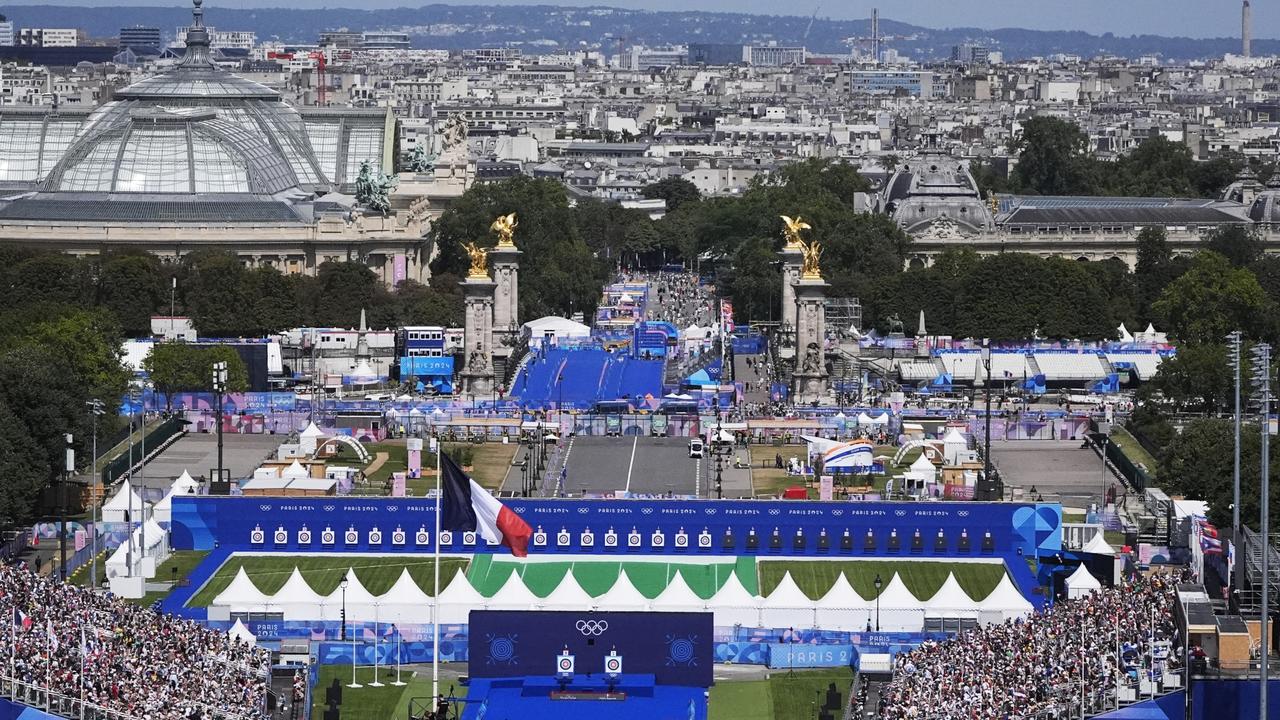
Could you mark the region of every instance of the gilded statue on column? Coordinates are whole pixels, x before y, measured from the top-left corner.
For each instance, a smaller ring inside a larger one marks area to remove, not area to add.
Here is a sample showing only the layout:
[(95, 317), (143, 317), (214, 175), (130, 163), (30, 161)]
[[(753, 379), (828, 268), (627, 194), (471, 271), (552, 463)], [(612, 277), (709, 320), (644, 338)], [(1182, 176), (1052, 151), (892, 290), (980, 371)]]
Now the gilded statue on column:
[(804, 242), (801, 236), (801, 231), (811, 229), (810, 225), (802, 220), (800, 215), (793, 219), (787, 216), (780, 216), (784, 223), (784, 236), (786, 240), (786, 249), (793, 250), (798, 250), (803, 248)]
[(487, 258), (488, 250), (478, 246), (473, 242), (466, 242), (463, 246), (469, 256), (470, 262), (470, 268), (468, 274), (468, 278), (488, 278)]
[(514, 242), (514, 233), (518, 225), (515, 212), (496, 218), (491, 225), (490, 229), (498, 234), (499, 238), (498, 243), (498, 247), (515, 247)]
[(802, 260), (801, 279), (822, 279), (820, 264), (820, 260), (822, 252), (822, 248), (816, 240), (812, 240), (807, 243), (802, 243), (800, 247), (802, 254)]

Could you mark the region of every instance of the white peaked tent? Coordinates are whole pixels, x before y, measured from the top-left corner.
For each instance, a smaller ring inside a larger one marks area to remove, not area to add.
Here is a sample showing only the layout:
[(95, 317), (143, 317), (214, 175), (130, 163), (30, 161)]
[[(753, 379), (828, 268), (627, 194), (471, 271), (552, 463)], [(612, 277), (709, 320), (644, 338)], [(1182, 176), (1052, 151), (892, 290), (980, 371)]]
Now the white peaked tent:
[(312, 421), (299, 435), (299, 448), (301, 452), (309, 456), (315, 452), (319, 444), (325, 436), (322, 430)]
[(1115, 555), (1115, 549), (1106, 542), (1104, 538), (1103, 533), (1099, 532), (1082, 548), (1083, 552), (1087, 553), (1111, 556)]
[(556, 588), (538, 603), (539, 609), (555, 611), (588, 611), (594, 604), (594, 600), (581, 586), (570, 569), (564, 576)]
[(1068, 598), (1079, 598), (1084, 597), (1101, 588), (1101, 584), (1088, 570), (1082, 563), (1073, 574), (1065, 580)]
[(488, 599), (487, 608), (493, 610), (531, 610), (540, 601), (524, 583), (518, 572), (512, 572), (501, 588)]
[[(375, 617), (374, 603), (378, 602), (378, 598), (372, 595), (363, 585), (352, 568), (344, 576), (348, 582), (345, 592), (345, 601), (347, 620), (373, 621)], [(343, 590), (340, 584), (324, 599), (326, 613), (332, 617), (336, 608), (339, 614), (343, 603)]]
[[(468, 622), (470, 610), (485, 608), (487, 601), (471, 584), (460, 568), (450, 583), (440, 591), (439, 604), (440, 624), (459, 624)], [(430, 620), (430, 605), (424, 605), (421, 610), (424, 623)]]
[(649, 600), (638, 590), (630, 579), (628, 574), (624, 569), (619, 574), (613, 586), (603, 594), (594, 599), (595, 609), (599, 611), (646, 611), (649, 607)]
[(1118, 337), (1121, 342), (1128, 343), (1134, 342), (1134, 337), (1127, 329), (1123, 321), (1117, 329)]
[(232, 611), (262, 610), (272, 598), (264, 594), (252, 581), (242, 566), (229, 585), (212, 601), (211, 606), (225, 607)]
[(200, 487), (200, 483), (191, 476), (185, 468), (183, 472), (179, 477), (175, 479), (170, 488), (170, 494), (193, 494), (198, 491)]
[(922, 484), (928, 484), (935, 483), (937, 479), (937, 469), (931, 461), (922, 453), (910, 466), (905, 476), (907, 479), (915, 481)]
[(825, 630), (858, 631), (864, 630), (870, 620), (871, 604), (854, 590), (844, 573), (840, 573), (835, 582), (825, 595), (817, 601), (816, 626)]
[(752, 627), (759, 625), (761, 598), (749, 592), (742, 583), (735, 571), (707, 603), (714, 616), (714, 625), (722, 627), (737, 625)]
[(280, 477), (285, 480), (290, 480), (305, 479), (310, 477), (308, 471), (295, 459), (288, 468), (283, 471)]
[(415, 582), (406, 567), (394, 583), (385, 593), (378, 597), (377, 620), (386, 623), (424, 622), (429, 619), (431, 599)]
[(857, 416), (856, 421), (859, 426), (870, 426), (873, 422), (871, 417), (867, 413), (863, 412)]
[(668, 585), (652, 600), (651, 609), (655, 611), (670, 612), (700, 612), (706, 610), (707, 602), (701, 598), (693, 591), (685, 580), (682, 572), (676, 571)]
[[(868, 417), (868, 424), (875, 426), (881, 426), (888, 425), (890, 419), (888, 411), (874, 417)], [(862, 423), (862, 418), (866, 413), (859, 415), (859, 422)]]
[(1006, 620), (1026, 616), (1034, 611), (1034, 606), (1019, 592), (1008, 574), (1005, 574), (997, 586), (980, 604), (983, 622), (1002, 622)]
[[(909, 591), (899, 574), (895, 574), (883, 589), (879, 597), (879, 623), (881, 631), (890, 632), (918, 632), (923, 628), (924, 604)], [(875, 600), (873, 597), (872, 602), (874, 615)]]
[(948, 465), (959, 465), (960, 457), (967, 453), (968, 449), (967, 439), (958, 429), (953, 427), (946, 434), (943, 439), (943, 452), (944, 462)]
[(947, 578), (936, 593), (924, 603), (925, 615), (929, 617), (972, 617), (977, 615), (978, 606), (960, 586), (953, 573), (949, 573)]
[(325, 599), (308, 584), (296, 566), (287, 581), (272, 597), (273, 610), (276, 606), (283, 612), (285, 621), (298, 620), (312, 620), (322, 616)]
[(251, 647), (256, 646), (256, 638), (238, 618), (228, 632), (229, 637), (246, 643)]
[(132, 487), (130, 483), (126, 478), (121, 484), (116, 494), (102, 506), (102, 522), (126, 522), (126, 514), (132, 506), (132, 520), (136, 522), (150, 516), (149, 510), (150, 506), (143, 502), (142, 498)]
[(172, 500), (175, 493), (172, 489), (162, 499), (155, 504), (152, 514), (152, 519), (157, 522), (164, 523), (170, 523), (172, 519)]
[(761, 626), (768, 628), (813, 627), (815, 602), (807, 597), (798, 586), (788, 571), (774, 590), (761, 603)]

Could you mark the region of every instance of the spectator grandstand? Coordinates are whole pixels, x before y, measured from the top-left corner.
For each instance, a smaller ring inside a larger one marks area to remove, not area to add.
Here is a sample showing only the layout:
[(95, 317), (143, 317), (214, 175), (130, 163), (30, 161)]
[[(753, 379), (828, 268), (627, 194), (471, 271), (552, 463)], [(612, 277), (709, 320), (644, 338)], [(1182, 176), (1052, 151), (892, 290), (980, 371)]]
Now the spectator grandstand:
[(0, 567), (0, 607), (10, 620), (9, 632), (0, 634), (0, 653), (9, 660), (5, 673), (17, 699), (36, 703), (62, 715), (119, 719), (144, 718), (151, 720), (252, 720), (265, 716), (269, 655), (221, 632), (205, 629), (198, 624), (138, 607), (120, 598), (33, 574), (23, 567)]
[(1142, 576), (1124, 586), (1096, 590), (1086, 596), (1060, 602), (1045, 612), (1021, 619), (970, 629), (945, 642), (929, 642), (896, 658), (893, 679), (881, 692), (877, 716), (886, 720), (927, 719), (938, 720), (985, 720), (1001, 718), (1040, 720), (1082, 716), (1102, 709), (1122, 684), (1134, 684), (1143, 672), (1152, 672), (1158, 664), (1181, 656), (1169, 646), (1177, 640), (1177, 625), (1172, 616), (1176, 590), (1173, 576)]

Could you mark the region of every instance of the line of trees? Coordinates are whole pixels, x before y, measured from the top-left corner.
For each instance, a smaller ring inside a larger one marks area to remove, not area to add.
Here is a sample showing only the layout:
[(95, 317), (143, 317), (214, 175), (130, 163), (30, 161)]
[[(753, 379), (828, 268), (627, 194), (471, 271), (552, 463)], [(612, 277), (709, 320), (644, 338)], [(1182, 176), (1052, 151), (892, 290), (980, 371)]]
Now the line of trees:
[(1006, 179), (988, 163), (974, 162), (970, 169), (984, 194), (989, 191), (1042, 195), (1090, 195), (1156, 197), (1218, 197), (1246, 166), (1264, 180), (1273, 172), (1275, 166), (1252, 159), (1247, 161), (1241, 156), (1225, 155), (1198, 162), (1185, 144), (1172, 141), (1161, 135), (1153, 135), (1114, 161), (1097, 159), (1089, 151), (1089, 138), (1074, 122), (1050, 116), (1037, 116), (1024, 121), (1021, 134), (1011, 141), (1009, 152), (1017, 157), (1017, 163)]

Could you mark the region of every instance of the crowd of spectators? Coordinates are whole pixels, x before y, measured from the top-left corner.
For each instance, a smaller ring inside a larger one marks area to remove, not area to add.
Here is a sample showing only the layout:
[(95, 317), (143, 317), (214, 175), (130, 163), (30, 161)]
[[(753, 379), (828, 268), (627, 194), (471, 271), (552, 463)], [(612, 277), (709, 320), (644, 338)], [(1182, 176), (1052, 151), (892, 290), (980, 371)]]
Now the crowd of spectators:
[(1099, 589), (1082, 598), (1061, 601), (1048, 610), (1029, 617), (966, 631), (944, 642), (929, 642), (896, 658), (893, 679), (881, 689), (878, 716), (886, 720), (1023, 720), (1031, 718), (1078, 717), (1082, 699), (1086, 708), (1098, 708), (1116, 693), (1117, 683), (1128, 683), (1169, 659), (1170, 664), (1180, 654), (1169, 646), (1176, 643), (1177, 629), (1172, 613), (1177, 577), (1154, 575), (1138, 578), (1119, 587)]
[(0, 631), (0, 661), (5, 662), (4, 675), (32, 687), (49, 690), (54, 694), (144, 720), (245, 720), (262, 717), (268, 686), (269, 654), (221, 632), (204, 628), (196, 623), (133, 605), (115, 596), (36, 575), (23, 566), (0, 566), (0, 615), (8, 617), (10, 627)]

